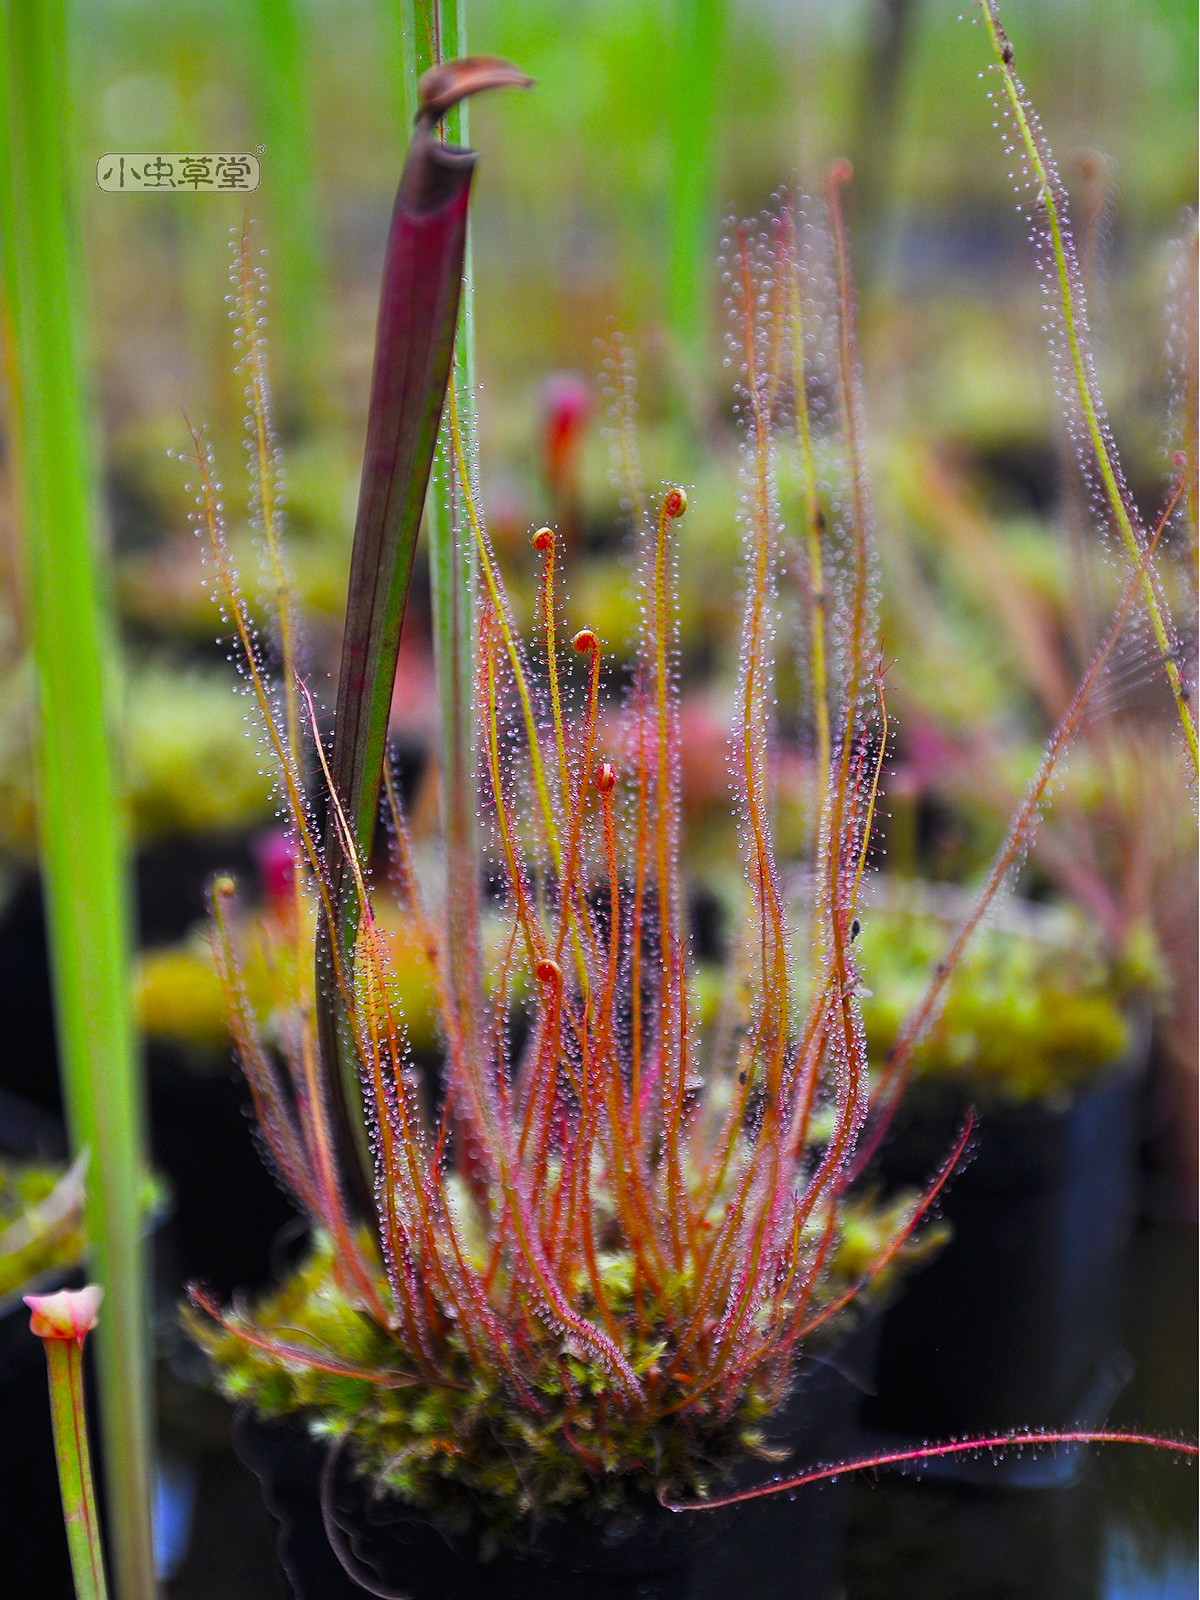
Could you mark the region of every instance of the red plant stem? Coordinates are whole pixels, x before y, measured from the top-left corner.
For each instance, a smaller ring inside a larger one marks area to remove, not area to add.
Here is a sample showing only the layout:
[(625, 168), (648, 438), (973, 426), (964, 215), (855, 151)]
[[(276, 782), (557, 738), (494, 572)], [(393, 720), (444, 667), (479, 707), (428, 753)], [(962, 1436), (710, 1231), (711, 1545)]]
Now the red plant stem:
[(929, 1211), (959, 1165), (974, 1126), (974, 1112), (968, 1114), (964, 1127), (954, 1147), (936, 1178), (926, 1191), (906, 1222), (889, 1241), (881, 1253), (873, 1260), (862, 1278), (825, 1305), (809, 1321), (801, 1323), (797, 1316), (795, 1329), (788, 1342), (795, 1343), (806, 1337), (852, 1302), (896, 1256), (919, 1222)]

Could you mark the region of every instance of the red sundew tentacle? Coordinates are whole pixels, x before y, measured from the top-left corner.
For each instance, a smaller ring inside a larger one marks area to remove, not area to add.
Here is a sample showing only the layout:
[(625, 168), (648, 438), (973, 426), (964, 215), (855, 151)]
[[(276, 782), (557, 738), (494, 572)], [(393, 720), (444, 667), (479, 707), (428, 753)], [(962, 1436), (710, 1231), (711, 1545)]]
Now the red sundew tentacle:
[(591, 1171), (594, 1149), (599, 1130), (600, 1098), (595, 1085), (596, 1071), (591, 1057), (590, 1040), (586, 1035), (581, 1062), (583, 1093), (578, 1125), (565, 1153), (560, 1194), (565, 1190), (569, 1196), (566, 1214), (559, 1236), (555, 1239), (553, 1227), (548, 1242), (549, 1255), (564, 1271), (575, 1263), (577, 1248), (581, 1248), (601, 1317), (613, 1337), (620, 1337), (599, 1275), (595, 1257), (594, 1217), (591, 1199)]
[(687, 494), (676, 486), (664, 495), (659, 512), (654, 554), (652, 609), (653, 666), (655, 691), (656, 812), (653, 829), (658, 906), (659, 979), (658, 1044), (662, 1066), (666, 1209), (677, 1270), (684, 1267), (689, 1229), (688, 1207), (676, 1203), (684, 1194), (681, 1148), (684, 1090), (684, 1067), (675, 1036), (681, 998), (678, 986), (678, 909), (676, 884), (678, 857), (678, 736), (675, 699), (669, 682), (674, 648), (671, 622), (673, 599), (667, 537), (668, 525), (687, 511)]
[(773, 1141), (767, 1149), (767, 1169), (763, 1173), (754, 1162), (756, 1185), (765, 1197), (757, 1208), (758, 1216), (750, 1226), (747, 1250), (738, 1252), (739, 1268), (738, 1280), (731, 1288), (726, 1307), (712, 1335), (712, 1364), (718, 1370), (723, 1370), (727, 1359), (737, 1350), (741, 1337), (759, 1302), (764, 1275), (770, 1270), (773, 1238), (787, 1191), (780, 1181), (781, 1168), (777, 1141)]
[(424, 1373), (435, 1374), (439, 1369), (438, 1352), (435, 1347), (432, 1329), (437, 1328), (439, 1346), (443, 1321), (430, 1284), (422, 1282), (415, 1263), (410, 1234), (402, 1218), (397, 1221), (393, 1262), (385, 1263), (407, 1348)]
[(974, 1127), (974, 1113), (968, 1113), (964, 1126), (954, 1147), (934, 1181), (927, 1189), (902, 1228), (891, 1238), (860, 1280), (841, 1293), (806, 1322), (794, 1316), (794, 1325), (785, 1342), (790, 1346), (808, 1336), (853, 1301), (891, 1262), (935, 1203), (960, 1163)]
[[(671, 1112), (673, 1126), (680, 1140), (684, 1134), (686, 1096), (690, 1065), (690, 1031), (684, 949), (680, 941), (676, 949), (675, 991), (677, 1008), (675, 1054), (678, 1063), (674, 1105)], [(697, 1221), (681, 1158), (675, 1171), (668, 1172), (672, 1213), (683, 1218), (689, 1257), (695, 1260), (697, 1249)]]
[[(548, 1127), (553, 1112), (562, 997), (562, 974), (558, 964), (547, 956), (536, 963), (534, 975), (541, 986), (544, 997), (533, 1047), (528, 1056), (530, 1072), (518, 1095), (523, 1112), (515, 1159), (518, 1170), (527, 1173), (531, 1190), (538, 1192), (538, 1174), (544, 1161), (544, 1150), (549, 1138)], [(485, 1287), (490, 1291), (504, 1251), (506, 1210), (502, 1210), (495, 1232), (491, 1254), (484, 1276)], [(535, 1145), (536, 1171), (530, 1168), (527, 1153), (529, 1140), (535, 1129), (546, 1130)]]
[(757, 1136), (758, 1160), (765, 1198), (749, 1228), (744, 1259), (751, 1263), (741, 1286), (731, 1298), (718, 1326), (715, 1345), (735, 1339), (759, 1292), (759, 1268), (767, 1258), (766, 1241), (781, 1201), (778, 1139), (790, 1003), (786, 932), (767, 813), (768, 681), (770, 668), (767, 639), (775, 517), (774, 508), (772, 423), (759, 361), (758, 296), (747, 229), (737, 230), (741, 298), (740, 319), (743, 368), (742, 391), (748, 404), (751, 457), (746, 513), (749, 530), (747, 587), (742, 629), (738, 798), (746, 826), (748, 866), (756, 903), (759, 960), (758, 1011), (754, 1018), (750, 1059), (762, 1072), (763, 1111)]
[(801, 251), (797, 234), (795, 201), (788, 201), (783, 208), (780, 246), (786, 286), (796, 438), (803, 498), (805, 582), (809, 625), (809, 670), (816, 751), (817, 792), (813, 805), (812, 859), (818, 892), (813, 895), (810, 957), (818, 965), (822, 954), (820, 876), (818, 867), (832, 753), (829, 701), (829, 676), (826, 631), (827, 598), (824, 567), (825, 517), (819, 492), (809, 399)]
[[(630, 1402), (639, 1405), (644, 1397), (643, 1388), (617, 1343), (587, 1318), (576, 1314), (542, 1247), (537, 1226), (536, 1208), (516, 1175), (515, 1151), (509, 1148), (508, 1131), (496, 1124), (494, 1109), (483, 1101), (478, 1083), (469, 1075), (464, 1086), (473, 1101), (473, 1110), (490, 1144), (496, 1164), (497, 1182), (512, 1228), (516, 1246), (532, 1285), (540, 1295), (546, 1317), (575, 1336), (617, 1378)], [(450, 1233), (463, 1271), (467, 1272), (452, 1226)], [(468, 1282), (476, 1283), (475, 1274), (468, 1274)]]
[[(562, 969), (551, 958), (545, 958), (534, 971), (545, 995), (544, 1052), (539, 1061), (539, 1080), (536, 1085), (537, 1097), (530, 1106), (530, 1127), (535, 1134), (532, 1161), (526, 1163), (532, 1193), (544, 1195), (549, 1204), (546, 1176), (556, 1116), (559, 1112), (559, 1068), (565, 1064), (565, 1046), (562, 1034), (562, 1019), (565, 1006)], [(525, 1127), (522, 1131), (524, 1149)]]
[(227, 1332), (287, 1363), (295, 1363), (338, 1376), (360, 1379), (382, 1388), (400, 1388), (422, 1383), (450, 1389), (460, 1389), (462, 1385), (449, 1380), (419, 1373), (400, 1373), (391, 1368), (370, 1368), (287, 1341), (274, 1338), (243, 1318), (225, 1312), (216, 1300), (196, 1285), (189, 1285), (187, 1292), (192, 1303)]
[(480, 630), (480, 650), (485, 687), (484, 702), (486, 708), (485, 729), (491, 787), (505, 861), (509, 891), (515, 902), (530, 965), (534, 966), (543, 954), (543, 941), (529, 900), (523, 861), (517, 848), (504, 794), (499, 751), (499, 730), (497, 702), (495, 634), (492, 620), (495, 614), (490, 608), (485, 611)]
[(793, 1477), (704, 1500), (679, 1500), (660, 1495), (660, 1502), (667, 1509), (678, 1512), (716, 1509), (764, 1498), (851, 1473), (892, 1465), (914, 1465), (948, 1456), (1026, 1447), (1048, 1447), (1058, 1444), (1091, 1443), (1125, 1443), (1176, 1452), (1194, 1458), (1200, 1456), (1200, 1447), (1191, 1442), (1131, 1430), (1073, 1430), (1016, 1431), (889, 1451), (814, 1468)]
[(282, 1178), (306, 1214), (315, 1222), (323, 1221), (322, 1189), (303, 1138), (303, 1121), (293, 1116), (284, 1088), (259, 1036), (257, 1026), (240, 973), (227, 910), (235, 890), (231, 878), (217, 878), (211, 889), (212, 949), (235, 1047), (251, 1093), (257, 1125)]
[(815, 1014), (802, 1037), (795, 1053), (792, 1125), (785, 1144), (788, 1160), (794, 1161), (807, 1142), (811, 1118), (834, 1000), (831, 973), (821, 991), (824, 1009)]
[(452, 454), (457, 477), (462, 490), (464, 507), (474, 538), (487, 597), (483, 607), (492, 631), (500, 635), (520, 700), (536, 796), (551, 857), (557, 868), (561, 849), (557, 823), (546, 778), (526, 668), (513, 620), (510, 605), (499, 574), (494, 551), (476, 500), (466, 459), (458, 416), (455, 386), (452, 380), (447, 392), (447, 410)]
[(626, 1096), (621, 1079), (614, 1016), (615, 994), (621, 956), (621, 909), (614, 801), (616, 770), (610, 762), (602, 762), (596, 769), (592, 782), (601, 800), (604, 846), (610, 898), (610, 920), (607, 965), (602, 992), (596, 1050), (613, 1146), (612, 1171), (622, 1229), (640, 1270), (655, 1297), (661, 1296), (664, 1268), (653, 1229), (650, 1203), (636, 1158), (634, 1130), (628, 1121), (633, 1109), (632, 1096)]
[(751, 1059), (763, 1071), (763, 1113), (757, 1138), (759, 1166), (765, 1160), (765, 1200), (751, 1226), (745, 1247), (750, 1271), (718, 1327), (717, 1344), (735, 1340), (760, 1291), (760, 1269), (769, 1259), (768, 1239), (777, 1219), (786, 1181), (778, 1156), (790, 1005), (787, 936), (767, 813), (768, 683), (770, 667), (767, 642), (775, 516), (774, 509), (772, 423), (758, 356), (760, 331), (756, 311), (758, 297), (747, 232), (744, 227), (737, 232), (741, 295), (742, 389), (749, 407), (751, 459), (746, 516), (750, 531), (739, 711), (740, 763), (738, 797), (746, 825), (748, 864), (756, 901), (759, 956), (758, 1013), (754, 1020)]
[(838, 843), (845, 817), (845, 791), (849, 764), (855, 745), (858, 705), (862, 689), (867, 650), (869, 502), (862, 445), (862, 423), (857, 392), (857, 364), (854, 298), (850, 270), (849, 247), (839, 191), (852, 177), (852, 169), (847, 161), (836, 161), (828, 168), (825, 189), (834, 247), (837, 285), (838, 385), (842, 427), (851, 486), (850, 532), (852, 544), (853, 568), (848, 649), (849, 663), (840, 769), (830, 827), (831, 841)]
[(644, 912), (649, 853), (648, 800), (649, 779), (646, 754), (646, 714), (643, 688), (639, 682), (636, 699), (636, 755), (637, 791), (634, 827), (634, 895), (630, 940), (631, 1030), (631, 1076), (630, 1101), (634, 1116), (632, 1131), (633, 1149), (638, 1152), (642, 1143), (643, 1111), (642, 1065), (644, 1052), (643, 1027), (644, 1001), (642, 975), (644, 932)]
[(726, 1204), (724, 1217), (706, 1251), (697, 1247), (694, 1264), (699, 1282), (690, 1306), (688, 1319), (679, 1332), (675, 1350), (660, 1374), (652, 1392), (661, 1393), (666, 1384), (682, 1370), (687, 1359), (703, 1337), (711, 1320), (732, 1260), (740, 1273), (740, 1252), (734, 1253), (745, 1225), (747, 1205), (756, 1182), (761, 1176), (755, 1161), (747, 1157), (743, 1162), (735, 1189)]
[(554, 573), (556, 538), (552, 529), (543, 526), (532, 537), (531, 542), (535, 550), (544, 557), (539, 589), (539, 601), (543, 624), (547, 657), (547, 673), (550, 692), (562, 815), (567, 818), (570, 807), (570, 786), (557, 659), (557, 623), (554, 588)]
[(853, 558), (849, 637), (849, 662), (841, 735), (841, 748), (826, 809), (825, 903), (829, 935), (830, 974), (836, 1002), (834, 1025), (838, 1060), (838, 1116), (834, 1134), (806, 1196), (810, 1211), (851, 1152), (864, 1109), (865, 1060), (849, 974), (846, 907), (849, 886), (856, 883), (856, 863), (846, 870), (847, 823), (851, 812), (851, 774), (859, 741), (857, 727), (865, 667), (868, 617), (868, 562), (869, 508), (861, 444), (861, 423), (857, 398), (853, 295), (850, 280), (848, 245), (838, 190), (850, 177), (849, 163), (834, 163), (827, 174), (826, 196), (835, 248), (838, 308), (838, 380), (843, 431), (851, 482), (850, 528)]
[[(416, 1108), (410, 1104), (406, 1087), (393, 1076), (385, 1089), (384, 1047), (380, 1029), (381, 1015), (392, 1026), (392, 1010), (387, 1001), (380, 943), (368, 892), (351, 830), (333, 781), (319, 737), (315, 742), (319, 761), (328, 789), (330, 812), (341, 836), (343, 853), (358, 901), (360, 933), (354, 971), (365, 990), (365, 1005), (356, 1003), (350, 1015), (361, 1067), (367, 1075), (373, 1098), (368, 1104), (378, 1145), (376, 1200), (382, 1199), (381, 1238), (386, 1258), (395, 1246), (395, 1191), (407, 1175), (410, 1198), (418, 1208), (424, 1240), (434, 1255), (438, 1249), (429, 1214), (430, 1185), (428, 1172), (421, 1160)], [(311, 725), (316, 726), (315, 708), (305, 684), (299, 683)], [(393, 1105), (400, 1120), (399, 1130), (393, 1129), (387, 1109)], [(397, 1143), (403, 1156), (403, 1162), (397, 1156)]]
[(389, 829), (389, 848), (388, 855), (392, 885), (398, 904), (407, 907), (419, 927), (423, 944), (427, 937), (432, 942), (424, 949), (431, 966), (436, 965), (436, 945), (432, 940), (432, 924), (425, 909), (413, 858), (411, 834), (405, 809), (396, 785), (393, 762), (385, 763), (383, 778), (384, 802)]
[[(615, 1339), (573, 1310), (542, 1243), (536, 1223), (536, 1203), (530, 1204), (528, 1196), (512, 1175), (510, 1160), (500, 1146), (501, 1165), (499, 1177), (518, 1248), (532, 1282), (541, 1293), (549, 1315), (572, 1333), (595, 1354), (623, 1385), (630, 1400), (640, 1404), (643, 1398), (643, 1389)], [(561, 990), (561, 974), (554, 963), (545, 959), (541, 981), (554, 983), (555, 991)]]
[(342, 1212), (336, 1175), (322, 1165), (322, 1151), (303, 1138), (318, 1113), (309, 1101), (310, 1089), (303, 1072), (296, 1072), (296, 1115), (291, 1114), (273, 1065), (258, 1035), (258, 1026), (240, 980), (224, 905), (233, 889), (228, 880), (219, 879), (213, 886), (214, 956), (226, 997), (230, 1026), (254, 1104), (254, 1114), (267, 1146), (290, 1190), (309, 1218), (339, 1240), (338, 1271), (344, 1286), (359, 1297), (385, 1329), (391, 1321), (374, 1285), (374, 1277)]
[(883, 766), (886, 757), (889, 732), (889, 721), (883, 683), (884, 670), (881, 662), (876, 669), (876, 701), (880, 723), (875, 760), (870, 774), (865, 811), (862, 820), (858, 825), (856, 796), (855, 817), (860, 843), (847, 910), (851, 913), (856, 909), (860, 887), (873, 837), (875, 811), (880, 790)]
[(573, 794), (565, 787), (565, 812), (568, 827), (567, 850), (558, 893), (559, 924), (555, 939), (554, 957), (561, 965), (565, 938), (569, 928), (574, 935), (581, 992), (585, 1010), (590, 1004), (591, 984), (584, 951), (595, 947), (594, 932), (587, 909), (581, 873), (581, 846), (588, 782), (594, 755), (598, 716), (601, 655), (598, 639), (589, 628), (575, 633), (572, 643), (577, 652), (590, 657), (589, 685), (579, 766)]
[[(431, 1176), (430, 1211), (441, 1215), (451, 1254), (449, 1263), (436, 1248), (432, 1258), (434, 1283), (427, 1274), (422, 1274), (421, 1285), (431, 1321), (433, 1317), (431, 1297), (435, 1281), (466, 1341), (472, 1359), (483, 1359), (487, 1345), (500, 1352), (502, 1363), (511, 1378), (523, 1389), (524, 1382), (509, 1353), (506, 1334), (488, 1306), (485, 1292), (460, 1247), (454, 1222), (445, 1207), (445, 1194), (433, 1185), (432, 1175), (441, 1171), (445, 1143), (450, 1129), (451, 1101), (448, 1095), (443, 1105), (434, 1151), (427, 1168)], [(451, 997), (448, 979), (438, 959), (436, 940), (430, 946), (430, 956), (452, 1080), (457, 1084), (471, 1067), (464, 1054), (461, 1019)], [(385, 785), (398, 839), (407, 839), (397, 797), (389, 773), (385, 773)], [(433, 935), (416, 894), (416, 880), (408, 857), (407, 875), (414, 891), (412, 904), (425, 929), (424, 938), (429, 940)], [(479, 1320), (486, 1346), (472, 1324), (472, 1314)]]
[[(308, 808), (298, 764), (298, 751), (291, 748), (281, 727), (260, 666), (255, 639), (228, 550), (209, 450), (200, 432), (191, 430), (201, 489), (201, 517), (216, 566), (221, 607), (233, 627), (245, 672), (278, 770), (283, 798), (325, 915), (334, 926), (332, 897)], [(314, 1170), (320, 1175), (324, 1222), (339, 1244), (339, 1261), (354, 1277), (356, 1287), (383, 1327), (389, 1322), (349, 1225), (328, 1117), (327, 1087), (318, 1054), (309, 1042), (303, 1053), (307, 1114), (304, 1130), (306, 1142), (315, 1148)], [(353, 1014), (351, 986), (337, 942), (333, 940), (333, 975), (346, 1014)]]
[[(463, 1311), (461, 1288), (466, 1270), (452, 1218), (446, 1210), (444, 1196), (435, 1185), (429, 1165), (419, 1160), (418, 1112), (410, 1104), (407, 1086), (384, 1074), (376, 1024), (377, 1008), (390, 1021), (391, 1013), (386, 1001), (379, 944), (361, 867), (353, 847), (345, 850), (360, 901), (361, 940), (367, 959), (361, 966), (367, 977), (371, 1034), (363, 1044), (360, 1006), (351, 1013), (361, 1060), (369, 1061), (377, 1120), (377, 1132), (382, 1150), (388, 1128), (393, 1134), (391, 1157), (384, 1162), (385, 1214), (392, 1229), (395, 1225), (392, 1207), (395, 1179), (406, 1170), (411, 1187), (409, 1193), (419, 1215), (423, 1260), (431, 1269), (457, 1318)], [(447, 1003), (443, 1008), (449, 1031), (451, 1063), (461, 1060), (461, 1042), (456, 1031), (457, 1015)], [(337, 796), (331, 787), (331, 809), (336, 823), (344, 830), (344, 843), (350, 832)], [(459, 1273), (452, 1272), (442, 1255), (441, 1242), (448, 1237)], [(306, 687), (300, 685), (311, 717), (314, 711)], [(435, 1224), (434, 1212), (440, 1210), (444, 1226), (440, 1234)], [(403, 1165), (394, 1161), (397, 1142), (405, 1157)], [(469, 1343), (475, 1345), (466, 1323), (459, 1322)], [(386, 1175), (390, 1166), (394, 1180), (390, 1181)], [(324, 751), (317, 747), (324, 768)], [(399, 1058), (393, 1043), (393, 1061)]]
[[(836, 1198), (828, 1205), (826, 1222), (817, 1248), (814, 1252), (802, 1279), (792, 1311), (793, 1324), (798, 1322), (808, 1304), (831, 1253), (836, 1236), (838, 1212)], [(795, 1219), (797, 1246), (796, 1267), (789, 1275), (778, 1300), (781, 1320), (799, 1267), (799, 1242), (802, 1238), (805, 1225), (797, 1205)], [(769, 1348), (776, 1349), (776, 1342), (772, 1340)]]
[(513, 1120), (512, 1085), (505, 1067), (505, 1043), (510, 1004), (511, 977), (516, 943), (519, 932), (519, 924), (515, 918), (505, 944), (497, 975), (492, 1004), (492, 1057), (495, 1063), (494, 1077), (498, 1102), (504, 1122), (510, 1126)]
[(937, 964), (925, 994), (905, 1024), (883, 1068), (872, 1126), (856, 1156), (854, 1172), (861, 1172), (875, 1152), (886, 1131), (906, 1084), (914, 1051), (939, 1004), (950, 975), (1021, 850), (1028, 844), (1036, 826), (1038, 813), (1061, 756), (1077, 731), (1089, 700), (1123, 632), (1140, 591), (1142, 571), (1153, 559), (1158, 543), (1183, 494), (1185, 480), (1181, 477), (1172, 487), (1134, 572), (1130, 575), (1107, 632), (1047, 746), (1042, 761), (994, 859), (988, 875), (972, 907)]
[(557, 962), (546, 955), (535, 964), (534, 975), (541, 987), (544, 998), (539, 1022), (537, 1048), (529, 1055), (533, 1070), (522, 1094), (523, 1116), (518, 1146), (518, 1160), (524, 1162), (529, 1137), (536, 1122), (540, 1127), (546, 1113), (545, 1096), (552, 1091), (556, 1076), (558, 1052), (560, 1045), (560, 1024), (562, 1001), (562, 970)]
[[(749, 1373), (753, 1372), (765, 1361), (778, 1355), (783, 1349), (776, 1333), (759, 1337), (735, 1359), (729, 1361), (717, 1370), (708, 1372), (698, 1383), (689, 1387), (684, 1398), (669, 1409), (674, 1410), (692, 1404), (718, 1387), (725, 1387), (735, 1391)], [(821, 1238), (808, 1265), (800, 1291), (800, 1304), (806, 1304), (817, 1283), (827, 1261), (836, 1235), (836, 1207), (831, 1204)], [(804, 1231), (805, 1223), (798, 1204), (793, 1209), (791, 1234), (798, 1247)], [(776, 1294), (777, 1313), (774, 1320), (777, 1326), (781, 1319), (783, 1304), (794, 1280), (794, 1272), (789, 1276), (783, 1289)]]

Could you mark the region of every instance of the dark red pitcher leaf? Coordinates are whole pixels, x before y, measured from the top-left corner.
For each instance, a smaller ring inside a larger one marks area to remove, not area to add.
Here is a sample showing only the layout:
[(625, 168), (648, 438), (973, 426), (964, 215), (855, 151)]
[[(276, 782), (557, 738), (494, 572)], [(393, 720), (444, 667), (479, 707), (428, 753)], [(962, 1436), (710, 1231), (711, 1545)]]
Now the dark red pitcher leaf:
[[(421, 80), (421, 106), (395, 201), (384, 261), (364, 459), (351, 560), (330, 774), (361, 860), (368, 860), (374, 838), (398, 648), (417, 539), (450, 372), (462, 284), (470, 186), (477, 153), (445, 142), (435, 131), (442, 114), (466, 95), (487, 88), (531, 82), (505, 61), (473, 57), (437, 65)], [(322, 928), (318, 944), (323, 1043), (329, 1063), (338, 1060), (340, 1070), (332, 1074), (339, 1118), (356, 1131), (349, 1144), (366, 1160), (366, 1143), (358, 1110), (358, 1084), (351, 1053), (338, 1044), (338, 987), (328, 979), (329, 929)], [(339, 944), (349, 970), (360, 911), (345, 869), (346, 855), (336, 827), (326, 826), (325, 846), (339, 920)]]

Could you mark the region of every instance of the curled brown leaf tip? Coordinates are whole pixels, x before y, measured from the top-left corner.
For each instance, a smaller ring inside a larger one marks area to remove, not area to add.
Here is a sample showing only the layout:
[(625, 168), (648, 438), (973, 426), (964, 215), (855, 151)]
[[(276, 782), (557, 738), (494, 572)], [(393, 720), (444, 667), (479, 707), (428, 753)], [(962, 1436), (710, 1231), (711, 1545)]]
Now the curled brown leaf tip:
[(504, 87), (531, 87), (535, 81), (510, 63), (500, 58), (489, 56), (470, 56), (436, 64), (424, 73), (417, 84), (420, 104), (416, 122), (432, 127), (455, 105), (468, 96), (488, 89)]

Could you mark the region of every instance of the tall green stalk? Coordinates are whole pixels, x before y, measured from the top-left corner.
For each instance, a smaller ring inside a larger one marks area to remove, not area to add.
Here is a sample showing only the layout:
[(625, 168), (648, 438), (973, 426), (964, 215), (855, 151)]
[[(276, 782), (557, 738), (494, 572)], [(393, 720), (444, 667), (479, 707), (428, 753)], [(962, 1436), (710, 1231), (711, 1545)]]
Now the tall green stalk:
[[(448, 901), (455, 991), (466, 1009), (471, 1006), (465, 959), (474, 918), (476, 841), (473, 694), (475, 598), (478, 576), (474, 545), (458, 495), (444, 426), (435, 457), (433, 486), (427, 504), (434, 651), (439, 703), (439, 752), (442, 818), (449, 868)], [(406, 130), (411, 130), (417, 107), (417, 81), (432, 64), (467, 54), (465, 0), (400, 0), (401, 53)], [(453, 402), (462, 436), (473, 443), (476, 429), (472, 254), (469, 233), (452, 372)], [(443, 123), (443, 136), (455, 145), (469, 143), (468, 110), (465, 100), (448, 113)]]
[(278, 347), (285, 361), (283, 411), (309, 415), (320, 408), (323, 386), (319, 380), (322, 339), (322, 285), (324, 268), (312, 157), (313, 108), (309, 66), (309, 24), (300, 0), (253, 0), (243, 11), (249, 50), (248, 67), (257, 103), (258, 126), (264, 148), (262, 157), (263, 191), (270, 206), (272, 231), (278, 244), (278, 265), (273, 276), (283, 335)]
[(669, 274), (667, 316), (673, 347), (685, 358), (695, 375), (701, 373), (707, 349), (710, 323), (708, 277), (714, 250), (715, 197), (720, 144), (714, 133), (727, 29), (727, 0), (671, 0), (665, 88), (668, 108), (669, 160)]
[(74, 197), (78, 168), (71, 158), (66, 0), (6, 1), (0, 64), (8, 145), (0, 172), (0, 227), (7, 237), (5, 298), (14, 356), (9, 411), (16, 447), (39, 711), (38, 768), (39, 825), (64, 1094), (73, 1146), (91, 1150), (86, 1213), (90, 1255), (109, 1307), (99, 1338), (102, 1430), (117, 1590), (123, 1600), (143, 1600), (155, 1592), (150, 1532), (150, 1390), (140, 1206), (145, 1168), (141, 1093), (131, 1009), (126, 855), (111, 740), (110, 631), (99, 579), (95, 493), (84, 407), (87, 379), (81, 355), (81, 306)]

